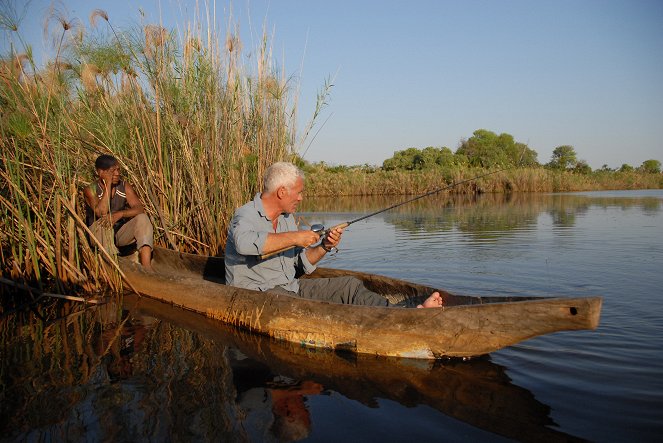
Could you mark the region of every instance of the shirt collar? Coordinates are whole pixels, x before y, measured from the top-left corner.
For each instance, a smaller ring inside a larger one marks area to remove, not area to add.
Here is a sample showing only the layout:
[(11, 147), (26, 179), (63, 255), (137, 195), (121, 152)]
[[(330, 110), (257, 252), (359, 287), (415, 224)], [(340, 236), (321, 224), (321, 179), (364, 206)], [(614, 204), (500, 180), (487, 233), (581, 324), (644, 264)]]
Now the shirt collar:
[(257, 193), (254, 198), (254, 205), (260, 216), (264, 217), (266, 219), (271, 221), (271, 220), (265, 210), (261, 197), (262, 193)]
[[(267, 214), (262, 201), (261, 197), (262, 193), (257, 193), (254, 198), (253, 202), (256, 209), (260, 215), (261, 216), (270, 221), (272, 221)], [(287, 217), (291, 214), (287, 213), (282, 213), (278, 215), (280, 216), (281, 215), (285, 217)]]

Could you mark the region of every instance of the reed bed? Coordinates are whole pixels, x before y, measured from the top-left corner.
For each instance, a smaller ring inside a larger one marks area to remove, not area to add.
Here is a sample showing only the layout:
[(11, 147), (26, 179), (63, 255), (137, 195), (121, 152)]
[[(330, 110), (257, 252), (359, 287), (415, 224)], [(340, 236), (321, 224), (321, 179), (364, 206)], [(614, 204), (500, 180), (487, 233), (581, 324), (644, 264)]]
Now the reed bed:
[(568, 192), (598, 190), (637, 189), (659, 189), (663, 187), (663, 175), (638, 172), (599, 172), (588, 174), (555, 171), (544, 168), (520, 168), (501, 171), (476, 180), (470, 179), (492, 172), (486, 169), (465, 167), (454, 169), (435, 169), (419, 171), (367, 171), (360, 169), (352, 169), (338, 172), (322, 169), (308, 169), (306, 194), (310, 196), (415, 195), (446, 187), (451, 187), (447, 192), (458, 194), (528, 192)]
[[(97, 248), (84, 225), (82, 188), (93, 180), (93, 160), (103, 152), (116, 156), (122, 165), (124, 177), (133, 184), (155, 226), (156, 244), (199, 254), (219, 254), (225, 243), (227, 224), (235, 208), (248, 199), (261, 187), (260, 177), (271, 162), (291, 159), (300, 140), (295, 132), (297, 111), (296, 84), (275, 66), (267, 34), (245, 57), (237, 29), (229, 18), (227, 31), (189, 27), (181, 36), (154, 24), (127, 31), (116, 30), (105, 11), (95, 10), (87, 27), (56, 13), (50, 22), (56, 26), (56, 56), (42, 69), (37, 69), (29, 48), (6, 55), (0, 64), (0, 230), (2, 275), (38, 287), (55, 286), (62, 291), (120, 289), (122, 277), (114, 257)], [(9, 32), (20, 42), (20, 26), (8, 26)], [(323, 104), (327, 90), (323, 90), (318, 97)], [(0, 24), (12, 22), (5, 17)]]

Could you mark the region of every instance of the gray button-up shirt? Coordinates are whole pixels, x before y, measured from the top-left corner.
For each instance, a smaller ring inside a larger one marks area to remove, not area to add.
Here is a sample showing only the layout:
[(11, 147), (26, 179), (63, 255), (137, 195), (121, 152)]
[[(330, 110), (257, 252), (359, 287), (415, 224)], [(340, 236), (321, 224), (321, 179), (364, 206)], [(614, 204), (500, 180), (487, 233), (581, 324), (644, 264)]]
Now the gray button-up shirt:
[(276, 232), (273, 228), (273, 222), (266, 214), (261, 198), (261, 194), (257, 193), (253, 200), (236, 210), (229, 226), (225, 254), (226, 284), (233, 286), (250, 289), (264, 291), (280, 286), (289, 291), (298, 292), (299, 288), (299, 282), (295, 276), (298, 270), (309, 274), (315, 270), (315, 266), (310, 263), (303, 248), (297, 247), (263, 260), (258, 257), (263, 252), (268, 233), (273, 232), (279, 233), (299, 230), (292, 214), (282, 214), (278, 216)]

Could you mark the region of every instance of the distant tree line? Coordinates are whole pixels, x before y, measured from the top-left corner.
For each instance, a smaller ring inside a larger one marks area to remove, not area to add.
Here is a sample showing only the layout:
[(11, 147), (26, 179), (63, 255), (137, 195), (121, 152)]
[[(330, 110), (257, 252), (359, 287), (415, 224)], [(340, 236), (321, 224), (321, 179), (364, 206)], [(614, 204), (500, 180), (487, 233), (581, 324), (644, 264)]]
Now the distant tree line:
[[(435, 168), (446, 168), (464, 166), (490, 168), (515, 166), (516, 167), (544, 167), (549, 169), (574, 172), (584, 174), (592, 173), (592, 169), (585, 160), (579, 160), (575, 149), (569, 145), (562, 145), (554, 149), (550, 161), (545, 164), (540, 164), (537, 159), (538, 153), (525, 144), (515, 141), (512, 135), (505, 133), (499, 134), (483, 129), (477, 129), (469, 139), (461, 141), (460, 145), (455, 153), (447, 147), (438, 148), (434, 147), (428, 147), (420, 149), (414, 147), (395, 152), (393, 156), (385, 160), (382, 166), (384, 170), (423, 170)], [(647, 173), (661, 173), (661, 161), (652, 159), (645, 162), (636, 170)], [(624, 172), (634, 171), (637, 169), (624, 163), (617, 171)], [(604, 165), (599, 171), (612, 172), (616, 171)]]

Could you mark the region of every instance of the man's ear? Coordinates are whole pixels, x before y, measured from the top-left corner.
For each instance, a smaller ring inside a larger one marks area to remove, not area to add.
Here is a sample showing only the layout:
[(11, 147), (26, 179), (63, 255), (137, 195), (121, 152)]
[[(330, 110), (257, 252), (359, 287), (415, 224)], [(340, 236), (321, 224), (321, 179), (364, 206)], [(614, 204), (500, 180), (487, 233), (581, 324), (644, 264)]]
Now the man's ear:
[(285, 186), (282, 186), (278, 188), (277, 193), (277, 197), (281, 199), (282, 198), (284, 198), (287, 194), (287, 190)]

